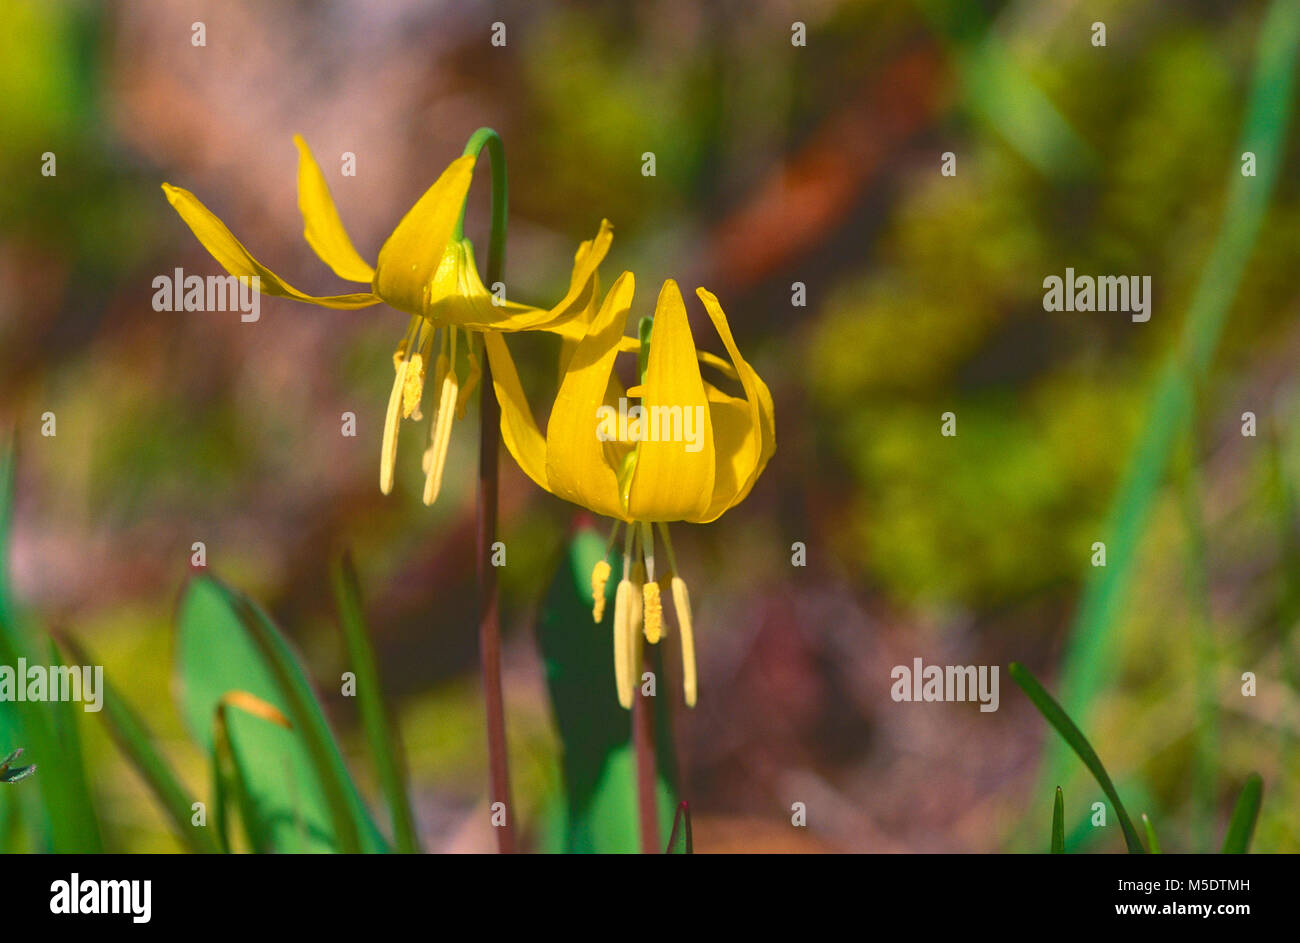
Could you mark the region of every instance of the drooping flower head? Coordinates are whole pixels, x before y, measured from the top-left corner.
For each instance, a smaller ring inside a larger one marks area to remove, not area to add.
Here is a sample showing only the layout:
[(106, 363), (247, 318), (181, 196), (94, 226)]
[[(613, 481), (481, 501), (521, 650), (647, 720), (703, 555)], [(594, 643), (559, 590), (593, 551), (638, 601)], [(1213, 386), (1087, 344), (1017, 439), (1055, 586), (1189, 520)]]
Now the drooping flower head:
[[(164, 182), (165, 196), (203, 245), (232, 276), (252, 280), (261, 292), (330, 308), (351, 309), (385, 303), (412, 316), (405, 335), (394, 354), (395, 378), (387, 409), (381, 454), (380, 489), (387, 495), (393, 486), (398, 426), (402, 418), (421, 419), (420, 406), (429, 365), (433, 362), (438, 404), (423, 462), (426, 477), (423, 502), (432, 505), (440, 489), (453, 417), (462, 413), (480, 374), (479, 358), (480, 336), (495, 331), (558, 330), (570, 320), (594, 310), (598, 296), (597, 268), (609, 249), (613, 228), (604, 220), (595, 239), (582, 243), (576, 255), (568, 292), (553, 308), (541, 309), (506, 300), (502, 292), (490, 293), (478, 274), (471, 243), (460, 235), (460, 223), (477, 159), (472, 153), (456, 158), (405, 215), (380, 249), (373, 268), (355, 249), (339, 217), (322, 172), (301, 136), (293, 137), (299, 153), (298, 202), (305, 224), (304, 237), (319, 257), (342, 279), (367, 285), (366, 291), (317, 297), (298, 290), (256, 260), (223, 223), (189, 191)], [(463, 354), (467, 367), (463, 382), (458, 363)]]
[[(728, 360), (696, 350), (681, 292), (671, 279), (662, 286), (651, 328), (639, 339), (623, 336), (635, 288), (632, 273), (624, 273), (611, 287), (595, 317), (580, 323), (586, 329), (568, 354), (544, 435), (534, 420), (503, 337), (484, 336), (500, 406), (503, 439), (524, 472), (547, 491), (615, 521), (610, 546), (625, 525), (623, 572), (614, 598), (615, 672), (620, 702), (630, 708), (641, 657), (641, 629), (647, 642), (658, 643), (663, 630), (661, 588), (670, 588), (681, 634), (685, 700), (694, 706), (697, 690), (689, 593), (677, 567), (667, 527), (670, 521), (712, 522), (747, 496), (775, 450), (774, 406), (767, 386), (740, 354), (718, 299), (705, 289), (696, 290), (727, 352)], [(638, 354), (641, 382), (624, 391), (614, 369), (618, 354)], [(594, 621), (601, 622), (609, 566), (602, 560), (593, 573)], [(701, 376), (701, 363), (740, 386), (743, 396), (731, 396)], [(667, 560), (656, 561), (654, 531), (657, 527)]]

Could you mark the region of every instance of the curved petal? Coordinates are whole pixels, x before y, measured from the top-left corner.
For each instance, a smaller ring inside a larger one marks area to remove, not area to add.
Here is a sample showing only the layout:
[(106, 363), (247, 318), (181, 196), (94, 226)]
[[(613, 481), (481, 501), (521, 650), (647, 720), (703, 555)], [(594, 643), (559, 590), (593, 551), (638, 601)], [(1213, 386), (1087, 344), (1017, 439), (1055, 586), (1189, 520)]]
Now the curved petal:
[(599, 280), (596, 270), (608, 251), (612, 238), (612, 225), (605, 219), (596, 238), (582, 242), (576, 253), (568, 292), (556, 306), (546, 310), (512, 302), (496, 303), (481, 282), (470, 250), (468, 267), (464, 273), (462, 293), (468, 296), (480, 295), (482, 300), (474, 305), (472, 312), (455, 315), (467, 319), (455, 322), (475, 329), (514, 332), (529, 330), (545, 330), (559, 334), (569, 346), (574, 346), (582, 339), (599, 303)]
[[(640, 441), (629, 494), (628, 516), (639, 521), (696, 520), (707, 511), (712, 497), (715, 478), (715, 453), (711, 420), (684, 302), (675, 281), (665, 281), (656, 306), (641, 404), (648, 435)], [(697, 437), (691, 442), (686, 432), (693, 431)]]
[(613, 227), (609, 220), (603, 219), (595, 238), (581, 242), (575, 254), (569, 289), (561, 300), (533, 323), (527, 329), (553, 331), (568, 339), (580, 340), (587, 324), (597, 311), (599, 294), (598, 268), (607, 255), (612, 242)]
[(305, 223), (304, 237), (320, 258), (342, 279), (370, 284), (375, 270), (357, 253), (342, 224), (323, 175), (303, 138), (295, 134), (293, 139), (299, 153), (298, 180), (298, 204)]
[(546, 313), (534, 307), (506, 300), (498, 302), (483, 284), (478, 272), (472, 245), (468, 240), (452, 240), (445, 248), (442, 259), (430, 285), (424, 315), (437, 323), (450, 324), (476, 331), (511, 331), (525, 329), (528, 322)]
[(546, 440), (546, 475), (550, 490), (556, 495), (604, 516), (627, 519), (620, 496), (616, 472), (606, 457), (605, 444), (597, 434), (600, 414), (634, 293), (634, 277), (625, 271), (612, 286), (586, 335), (572, 356), (549, 417)]
[(504, 442), (521, 469), (543, 489), (549, 490), (546, 471), (547, 444), (533, 417), (514, 364), (504, 340), (500, 335), (486, 331), (482, 336), (490, 365), (493, 385), (501, 411), (500, 429)]
[[(717, 333), (722, 341), (746, 395), (745, 402), (748, 412), (748, 422), (743, 421), (736, 410), (728, 406), (723, 414), (726, 427), (719, 430), (719, 466), (726, 462), (730, 469), (717, 477), (718, 484), (709, 507), (701, 522), (711, 521), (745, 498), (775, 450), (774, 408), (770, 392), (763, 381), (741, 355), (732, 335), (725, 315), (715, 295), (700, 287), (696, 293), (703, 302)], [(723, 446), (729, 450), (729, 454), (723, 455)], [(742, 401), (725, 397), (735, 403)]]
[(453, 161), (401, 220), (380, 250), (373, 283), (374, 292), (387, 303), (408, 313), (424, 315), (429, 289), (443, 262), (445, 250), (455, 231), (471, 181), (475, 162), (473, 155), (465, 155)]
[(370, 292), (332, 296), (310, 296), (285, 282), (255, 259), (235, 237), (220, 219), (203, 205), (190, 191), (165, 183), (161, 185), (169, 202), (194, 233), (200, 242), (226, 271), (239, 278), (259, 278), (259, 290), (265, 294), (291, 298), (327, 307), (345, 309), (365, 307), (379, 303), (380, 299)]

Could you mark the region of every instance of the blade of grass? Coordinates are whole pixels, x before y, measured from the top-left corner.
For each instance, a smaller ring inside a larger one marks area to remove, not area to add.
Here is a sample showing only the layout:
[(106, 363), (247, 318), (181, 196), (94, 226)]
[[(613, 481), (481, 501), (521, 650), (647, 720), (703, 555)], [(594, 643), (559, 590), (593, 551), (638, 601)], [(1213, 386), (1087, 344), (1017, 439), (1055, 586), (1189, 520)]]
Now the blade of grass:
[[(1084, 722), (1115, 658), (1114, 628), (1131, 587), (1139, 545), (1156, 495), (1163, 481), (1170, 457), (1193, 411), (1193, 384), (1208, 371), (1228, 312), (1253, 249), (1278, 178), (1292, 110), (1293, 78), (1300, 45), (1300, 1), (1274, 0), (1262, 18), (1257, 46), (1257, 59), (1237, 154), (1251, 150), (1257, 157), (1258, 177), (1243, 177), (1234, 158), (1230, 172), (1224, 221), (1193, 295), (1178, 346), (1170, 352), (1150, 398), (1151, 406), (1141, 433), (1135, 441), (1124, 477), (1113, 503), (1105, 530), (1109, 566), (1090, 569), (1090, 576), (1068, 638), (1061, 676), (1062, 701), (1071, 714)], [(1045, 783), (1061, 782), (1068, 771), (1068, 755), (1058, 747), (1047, 755)]]
[(673, 824), (665, 854), (671, 854), (678, 853), (693, 854), (693, 839), (690, 808), (688, 800), (681, 800), (678, 805), (674, 818)]
[(1009, 673), (1045, 718), (1058, 732), (1092, 774), (1115, 809), (1129, 852), (1135, 854), (1146, 853), (1136, 831), (1100, 759), (1086, 738), (1061, 707), (1046, 691), (1032, 674), (1021, 663), (1013, 662), (1008, 667)]
[(1177, 487), (1186, 533), (1186, 561), (1187, 597), (1195, 666), (1195, 688), (1196, 720), (1191, 791), (1194, 812), (1192, 818), (1192, 845), (1199, 848), (1208, 847), (1215, 810), (1215, 787), (1218, 746), (1218, 708), (1214, 679), (1216, 657), (1209, 580), (1208, 553), (1200, 495), (1201, 489), (1194, 424), (1189, 424), (1182, 454), (1176, 473)]
[(1161, 854), (1161, 847), (1152, 822), (1147, 814), (1143, 813), (1141, 817), (1148, 842), (1149, 850), (1151, 854)]
[(378, 775), (391, 815), (396, 850), (401, 853), (419, 853), (420, 849), (409, 798), (400, 742), (384, 704), (375, 658), (364, 619), (358, 579), (350, 553), (345, 550), (335, 558), (331, 576), (340, 621), (343, 629), (351, 665), (356, 675), (357, 696), (364, 729), (375, 762)]
[(1257, 773), (1252, 773), (1247, 778), (1234, 808), (1225, 837), (1222, 851), (1226, 854), (1244, 854), (1248, 852), (1258, 816), (1262, 798), (1262, 777)]
[[(206, 828), (192, 825), (193, 797), (181, 784), (170, 766), (154, 747), (154, 739), (147, 726), (112, 684), (105, 679), (100, 683), (103, 706), (100, 716), (116, 744), (158, 800), (183, 843), (194, 853), (219, 853), (222, 847)], [(79, 665), (95, 664), (77, 641), (65, 635), (58, 635), (58, 642)]]
[(1065, 854), (1063, 794), (1061, 788), (1057, 786), (1055, 794), (1051, 835), (1050, 852), (1054, 854)]

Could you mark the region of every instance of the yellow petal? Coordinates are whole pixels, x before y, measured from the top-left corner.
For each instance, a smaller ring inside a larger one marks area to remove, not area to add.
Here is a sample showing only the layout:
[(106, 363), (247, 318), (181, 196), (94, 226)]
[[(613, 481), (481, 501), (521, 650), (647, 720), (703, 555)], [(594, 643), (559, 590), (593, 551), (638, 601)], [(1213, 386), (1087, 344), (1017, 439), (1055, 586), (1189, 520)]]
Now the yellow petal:
[(429, 288), (424, 311), (425, 316), (436, 322), (454, 325), (477, 331), (512, 331), (526, 329), (529, 323), (545, 313), (536, 308), (505, 299), (499, 301), (483, 284), (478, 272), (472, 245), (468, 240), (452, 240), (445, 248), (443, 258)]
[(774, 408), (769, 388), (741, 355), (730, 330), (726, 317), (716, 297), (701, 287), (697, 291), (728, 354), (746, 395), (744, 402), (748, 417), (741, 416), (738, 405), (742, 401), (720, 394), (720, 400), (711, 396), (714, 414), (721, 424), (714, 429), (718, 452), (718, 468), (712, 500), (700, 522), (712, 521), (747, 496), (775, 449)]
[(550, 492), (604, 516), (626, 519), (615, 470), (606, 458), (605, 444), (597, 435), (598, 411), (603, 404), (618, 348), (618, 341), (623, 335), (634, 290), (634, 277), (625, 271), (612, 286), (589, 330), (572, 357), (551, 412), (546, 435), (546, 479)]
[(493, 387), (501, 410), (500, 428), (504, 443), (522, 470), (543, 489), (550, 490), (547, 479), (547, 444), (533, 417), (512, 359), (502, 335), (487, 331), (482, 336), (489, 363)]
[(613, 227), (609, 220), (604, 219), (595, 238), (582, 242), (576, 252), (568, 291), (558, 303), (531, 323), (527, 329), (553, 331), (570, 340), (581, 340), (587, 324), (596, 313), (599, 296), (598, 268), (608, 253), (612, 240)]
[(403, 218), (380, 250), (373, 283), (375, 293), (387, 303), (408, 313), (423, 314), (428, 290), (443, 260), (444, 252), (454, 233), (471, 182), (475, 161), (473, 155), (465, 155), (453, 161)]
[(306, 143), (300, 135), (294, 135), (294, 141), (299, 153), (298, 182), (298, 204), (305, 223), (304, 237), (315, 252), (338, 276), (347, 280), (369, 284), (373, 280), (374, 270), (356, 251), (343, 226), (325, 180)]
[[(646, 521), (696, 520), (707, 511), (712, 497), (715, 477), (715, 458), (711, 420), (684, 302), (675, 281), (667, 280), (657, 302), (644, 383), (643, 420), (648, 434), (658, 422), (658, 442), (648, 437), (638, 444), (636, 466), (632, 479), (627, 512), (631, 519)], [(684, 433), (689, 427), (699, 438), (688, 442)]]
[(331, 308), (348, 309), (365, 307), (379, 303), (380, 299), (369, 292), (334, 296), (313, 296), (305, 294), (282, 280), (253, 257), (218, 217), (205, 207), (190, 191), (164, 183), (162, 187), (169, 202), (194, 233), (201, 243), (227, 272), (239, 278), (259, 278), (259, 290), (265, 294), (289, 298)]

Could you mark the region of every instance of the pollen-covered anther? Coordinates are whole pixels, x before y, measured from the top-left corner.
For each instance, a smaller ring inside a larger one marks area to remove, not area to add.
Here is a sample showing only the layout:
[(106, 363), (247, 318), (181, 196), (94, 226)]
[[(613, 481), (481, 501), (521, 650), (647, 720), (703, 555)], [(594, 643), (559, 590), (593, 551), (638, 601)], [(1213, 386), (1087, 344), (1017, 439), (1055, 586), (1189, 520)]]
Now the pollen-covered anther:
[(420, 412), (420, 403), (422, 396), (426, 373), (426, 369), (423, 356), (419, 353), (415, 353), (410, 359), (410, 364), (406, 372), (403, 387), (402, 417), (418, 420), (423, 418)]
[(606, 588), (611, 572), (611, 568), (607, 560), (601, 559), (595, 565), (592, 570), (591, 579), (593, 598), (593, 607), (592, 612), (593, 622), (598, 623), (602, 621), (606, 603)]
[(662, 637), (662, 608), (659, 585), (654, 581), (644, 583), (642, 589), (644, 617), (644, 633), (646, 641), (651, 644), (657, 644)]

